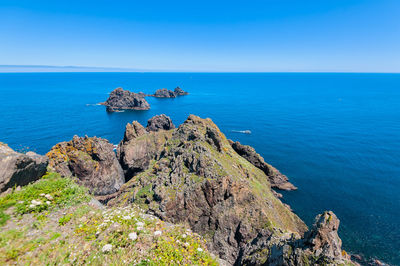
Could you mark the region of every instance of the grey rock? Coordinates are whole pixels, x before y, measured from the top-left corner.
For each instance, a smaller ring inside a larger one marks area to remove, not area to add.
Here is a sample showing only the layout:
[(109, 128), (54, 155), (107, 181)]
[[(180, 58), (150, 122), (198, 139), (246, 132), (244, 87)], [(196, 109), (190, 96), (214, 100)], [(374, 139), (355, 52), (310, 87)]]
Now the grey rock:
[(153, 96), (155, 97), (164, 98), (175, 98), (176, 96), (174, 92), (170, 90), (163, 88), (164, 89), (160, 89), (156, 90), (156, 91)]
[(48, 162), (48, 157), (39, 155), (33, 152), (28, 152), (24, 154), (16, 152), (13, 150), (6, 144), (0, 142), (0, 192), (6, 191), (6, 190), (15, 186), (23, 186), (37, 180), (46, 173)]
[(150, 105), (148, 103), (145, 99), (143, 93), (139, 93), (139, 94), (125, 90), (121, 88), (117, 88), (111, 92), (109, 97), (106, 101), (100, 104), (107, 106), (107, 111), (112, 112), (120, 110), (146, 110), (150, 109)]
[[(156, 134), (153, 132), (146, 131), (145, 128), (136, 121), (128, 125), (127, 123), (124, 139), (119, 144), (117, 148), (117, 156), (124, 171), (126, 180), (130, 180), (136, 173), (143, 171), (147, 169), (151, 160), (158, 154), (160, 153), (160, 149), (162, 149), (165, 142), (171, 134), (165, 131), (167, 133)], [(146, 138), (141, 136), (146, 135)]]
[(146, 130), (149, 131), (169, 130), (175, 128), (175, 126), (170, 118), (164, 114), (159, 115), (155, 116), (148, 120)]
[(176, 87), (174, 90), (174, 91), (166, 89), (167, 88), (159, 89), (152, 95), (151, 96), (162, 98), (174, 98), (180, 96), (188, 95), (190, 93), (186, 92), (179, 87)]
[(183, 90), (179, 87), (176, 87), (174, 90), (175, 95), (177, 96), (181, 96), (188, 95), (189, 93)]

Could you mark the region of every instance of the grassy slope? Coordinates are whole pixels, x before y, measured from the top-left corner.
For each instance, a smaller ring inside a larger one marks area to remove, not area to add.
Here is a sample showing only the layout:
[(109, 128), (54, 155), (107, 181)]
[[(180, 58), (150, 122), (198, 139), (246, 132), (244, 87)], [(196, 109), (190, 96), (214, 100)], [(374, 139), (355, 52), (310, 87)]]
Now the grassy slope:
[[(126, 264), (157, 265), (174, 264), (178, 263), (216, 265), (217, 263), (206, 250), (206, 246), (203, 239), (181, 225), (173, 225), (165, 223), (152, 216), (146, 215), (136, 204), (125, 207), (105, 208), (93, 203), (86, 189), (77, 185), (70, 179), (61, 177), (57, 174), (51, 173), (34, 183), (0, 197), (0, 265), (17, 264), (31, 264), (36, 265), (45, 264), (84, 264), (105, 265)], [(108, 244), (112, 246), (110, 251), (101, 251)], [(133, 240), (128, 236), (135, 232), (138, 238)], [(38, 205), (32, 204), (32, 200), (42, 202)]]

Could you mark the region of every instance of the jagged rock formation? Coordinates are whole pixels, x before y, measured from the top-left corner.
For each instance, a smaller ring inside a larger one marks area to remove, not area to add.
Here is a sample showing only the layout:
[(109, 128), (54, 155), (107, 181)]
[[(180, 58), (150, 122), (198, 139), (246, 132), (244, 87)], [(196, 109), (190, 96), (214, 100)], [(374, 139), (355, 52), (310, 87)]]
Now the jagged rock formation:
[(141, 124), (136, 121), (126, 125), (126, 130), (124, 136), (124, 138), (118, 146), (117, 150), (117, 154), (120, 163), (124, 171), (126, 180), (130, 179), (135, 175), (145, 170), (149, 167), (150, 161), (157, 157), (160, 153), (166, 140), (171, 137), (171, 132), (162, 130), (157, 132), (153, 131), (148, 132)]
[(123, 186), (114, 199), (109, 202), (110, 206), (124, 202), (135, 202), (167, 221), (175, 223), (188, 223), (194, 231), (203, 235), (208, 239), (210, 248), (222, 258), (231, 263), (235, 263), (241, 249), (250, 241), (260, 234), (278, 237), (286, 232), (290, 232), (300, 237), (306, 230), (304, 223), (273, 195), (264, 172), (254, 166), (235, 152), (226, 138), (210, 119), (204, 119), (191, 115), (178, 129), (144, 133), (144, 128), (139, 126), (137, 122), (127, 126), (129, 137), (124, 137), (118, 148), (118, 157), (125, 171), (131, 180)]
[(304, 238), (298, 239), (293, 236), (286, 236), (286, 239), (273, 239), (263, 236), (258, 237), (250, 243), (248, 243), (237, 263), (239, 265), (243, 264), (246, 265), (347, 265), (351, 263), (348, 255), (341, 248), (341, 240), (337, 233), (340, 221), (333, 212), (327, 211), (315, 217), (315, 222), (312, 229), (305, 233)]
[(298, 189), (294, 185), (289, 182), (287, 177), (281, 173), (274, 167), (266, 163), (262, 157), (255, 151), (255, 149), (250, 146), (246, 145), (242, 145), (240, 142), (236, 142), (230, 141), (233, 149), (240, 155), (247, 160), (256, 167), (262, 170), (267, 176), (271, 185), (271, 187), (283, 190), (293, 190)]
[(160, 89), (156, 90), (156, 91), (153, 96), (155, 97), (164, 98), (175, 98), (176, 96), (174, 92), (175, 91), (173, 91), (163, 88), (164, 89)]
[(152, 95), (151, 96), (162, 98), (174, 98), (178, 96), (182, 96), (187, 95), (190, 93), (186, 92), (179, 87), (178, 87), (174, 89), (174, 91), (163, 88), (164, 89), (159, 89)]
[(109, 98), (105, 102), (100, 104), (107, 106), (107, 111), (112, 112), (120, 110), (146, 110), (150, 109), (150, 106), (144, 97), (144, 94), (142, 93), (137, 94), (121, 88), (117, 88), (111, 92)]
[(174, 91), (175, 95), (177, 96), (181, 96), (188, 95), (189, 93), (183, 90), (182, 90), (179, 86), (175, 88)]
[(122, 169), (113, 150), (113, 145), (104, 139), (93, 137), (82, 137), (74, 136), (72, 140), (67, 142), (62, 142), (55, 145), (47, 154), (50, 160), (48, 167), (66, 177), (74, 176), (78, 178), (78, 183), (88, 187), (90, 191), (96, 195), (104, 195), (113, 193), (119, 190), (125, 180)]
[(46, 169), (48, 164), (48, 158), (44, 156), (41, 156), (33, 152), (28, 152), (24, 154), (16, 152), (13, 150), (6, 144), (0, 142), (0, 192), (3, 192), (10, 188), (12, 188), (15, 186), (22, 186), (37, 180), (46, 173)]
[(164, 114), (163, 114), (152, 117), (150, 120), (149, 118), (146, 129), (148, 131), (171, 130), (170, 129), (175, 129), (175, 126), (170, 118)]

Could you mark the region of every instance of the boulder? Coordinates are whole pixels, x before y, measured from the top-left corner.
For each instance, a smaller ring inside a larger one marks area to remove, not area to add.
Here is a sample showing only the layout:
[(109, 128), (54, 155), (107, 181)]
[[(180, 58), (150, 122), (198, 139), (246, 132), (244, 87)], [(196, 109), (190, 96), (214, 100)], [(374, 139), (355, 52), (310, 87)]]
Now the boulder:
[(29, 183), (37, 180), (46, 173), (48, 162), (48, 157), (39, 155), (33, 152), (28, 152), (25, 154), (16, 152), (13, 150), (6, 144), (0, 142), (0, 192), (4, 192), (6, 190), (15, 186), (21, 186), (29, 184)]
[(125, 180), (122, 169), (113, 150), (114, 146), (105, 139), (94, 137), (82, 137), (74, 136), (72, 140), (67, 142), (62, 142), (55, 145), (47, 154), (50, 160), (48, 166), (63, 176), (68, 177), (72, 176), (77, 177), (78, 183), (87, 187), (89, 191), (97, 195), (105, 195), (117, 192)]
[(164, 114), (159, 115), (155, 116), (148, 120), (146, 130), (149, 131), (169, 130), (175, 128), (175, 126), (170, 118)]
[(100, 104), (107, 106), (107, 111), (112, 112), (120, 110), (146, 110), (150, 109), (150, 105), (148, 103), (145, 99), (143, 93), (137, 94), (121, 88), (117, 88), (111, 92), (107, 101)]
[(298, 189), (294, 185), (289, 182), (287, 177), (281, 173), (274, 167), (265, 162), (263, 157), (260, 156), (255, 150), (255, 149), (250, 146), (246, 145), (242, 145), (240, 142), (236, 142), (230, 141), (233, 149), (241, 156), (247, 160), (256, 167), (262, 170), (267, 176), (271, 185), (271, 187), (276, 188), (282, 190), (293, 190)]

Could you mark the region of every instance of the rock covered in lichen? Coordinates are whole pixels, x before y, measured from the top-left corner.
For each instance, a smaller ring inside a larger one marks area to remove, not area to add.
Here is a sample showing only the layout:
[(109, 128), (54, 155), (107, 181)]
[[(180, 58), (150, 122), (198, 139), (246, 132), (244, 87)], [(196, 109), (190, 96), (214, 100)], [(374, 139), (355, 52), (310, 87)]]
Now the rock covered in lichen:
[(39, 155), (33, 152), (28, 152), (25, 154), (16, 152), (12, 149), (6, 144), (0, 142), (0, 192), (4, 191), (15, 186), (21, 186), (26, 185), (31, 182), (35, 181), (45, 174), (48, 162), (48, 158), (44, 156)]
[(250, 146), (246, 145), (242, 145), (240, 142), (236, 142), (230, 141), (233, 149), (241, 156), (247, 160), (255, 166), (263, 171), (267, 176), (271, 185), (271, 187), (283, 190), (293, 190), (298, 189), (294, 185), (289, 182), (287, 177), (281, 173), (274, 167), (265, 162), (263, 157), (260, 156), (255, 150), (255, 149)]
[(79, 183), (89, 188), (90, 191), (96, 195), (104, 195), (113, 193), (117, 191), (125, 181), (122, 169), (113, 150), (113, 145), (104, 139), (95, 137), (82, 137), (74, 136), (72, 140), (67, 142), (62, 142), (55, 145), (47, 154), (50, 160), (48, 165), (55, 171), (66, 177), (74, 176), (78, 178)]
[(120, 110), (146, 110), (150, 109), (150, 105), (148, 103), (145, 99), (143, 93), (137, 94), (121, 88), (117, 88), (111, 92), (108, 99), (102, 104), (107, 106), (107, 111), (113, 112)]

